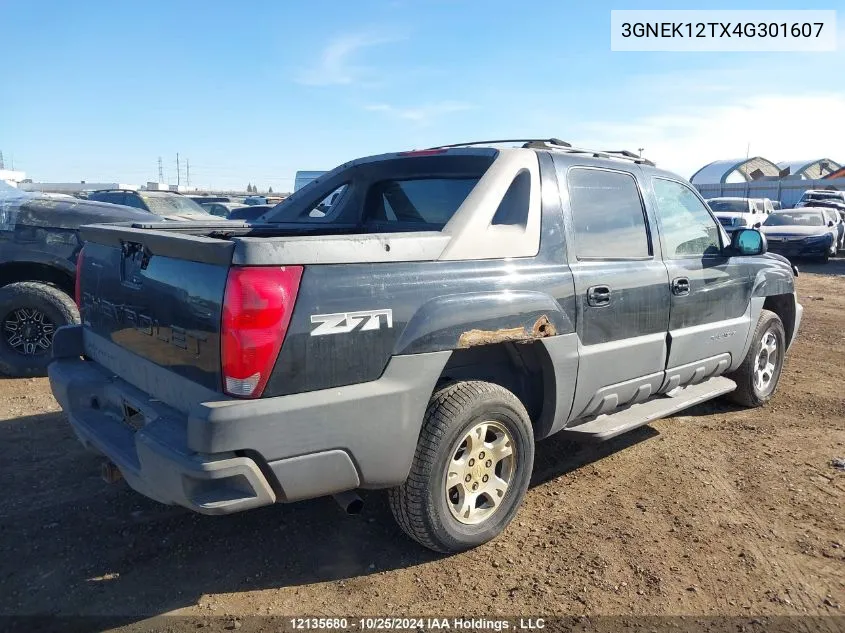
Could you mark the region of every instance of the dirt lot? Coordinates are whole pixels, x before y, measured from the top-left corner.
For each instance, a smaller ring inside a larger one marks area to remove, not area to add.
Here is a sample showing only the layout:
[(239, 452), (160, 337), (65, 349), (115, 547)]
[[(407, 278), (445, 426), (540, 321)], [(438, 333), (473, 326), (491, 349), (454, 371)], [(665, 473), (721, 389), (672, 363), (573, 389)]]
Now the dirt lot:
[(539, 445), (533, 486), (513, 526), (496, 541), (471, 552), (451, 557), (437, 556), (408, 541), (393, 523), (383, 493), (368, 493), (363, 515), (347, 518), (330, 499), (272, 508), (224, 518), (202, 517), (147, 501), (121, 483), (109, 486), (99, 479), (99, 458), (81, 450), (52, 397), (46, 379), (0, 381), (0, 614), (107, 614), (128, 616), (128, 622), (165, 613), (240, 616), (255, 614), (398, 615), (707, 614), (712, 615), (845, 614), (845, 474), (831, 466), (831, 459), (845, 456), (845, 383), (842, 378), (845, 331), (845, 260), (836, 260), (827, 266), (806, 267), (824, 274), (803, 273), (797, 283), (806, 315), (798, 341), (789, 356), (776, 399), (763, 410), (743, 411), (720, 403), (704, 405), (595, 448), (582, 448), (554, 438)]

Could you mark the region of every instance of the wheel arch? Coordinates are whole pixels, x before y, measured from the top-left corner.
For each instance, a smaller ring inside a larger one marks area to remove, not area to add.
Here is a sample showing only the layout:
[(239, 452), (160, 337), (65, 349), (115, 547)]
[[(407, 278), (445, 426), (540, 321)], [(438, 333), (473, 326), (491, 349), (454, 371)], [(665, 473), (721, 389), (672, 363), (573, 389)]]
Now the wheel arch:
[(796, 317), (795, 297), (793, 293), (788, 294), (771, 295), (766, 297), (763, 305), (763, 309), (771, 311), (778, 315), (782, 322), (784, 327), (787, 349), (791, 345), (794, 334), (794, 328)]
[(51, 285), (61, 290), (73, 298), (74, 293), (75, 271), (53, 263), (29, 261), (0, 262), (0, 287), (14, 283), (26, 281), (41, 282)]
[(577, 347), (574, 334), (551, 337), (527, 343), (506, 342), (472, 347), (453, 351), (438, 380), (438, 388), (446, 383), (461, 380), (482, 380), (502, 386), (512, 392), (525, 407), (532, 422), (535, 439), (543, 439), (563, 428), (571, 410), (577, 372)]

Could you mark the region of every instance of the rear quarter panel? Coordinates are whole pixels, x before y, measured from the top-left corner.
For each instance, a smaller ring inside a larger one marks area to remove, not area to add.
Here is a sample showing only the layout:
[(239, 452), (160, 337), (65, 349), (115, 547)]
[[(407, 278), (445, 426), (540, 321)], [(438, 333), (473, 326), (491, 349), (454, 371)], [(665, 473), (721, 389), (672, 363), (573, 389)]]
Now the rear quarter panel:
[[(312, 266), (305, 269), (288, 333), (264, 395), (274, 396), (374, 380), (381, 375), (391, 356), (457, 349), (471, 341), (475, 331), (521, 330), (530, 332), (544, 316), (554, 330), (547, 330), (537, 337), (574, 332), (574, 299), (571, 274), (565, 262), (538, 264), (532, 257), (521, 260), (504, 260)], [(378, 329), (362, 330), (360, 325), (348, 333), (311, 335), (317, 326), (310, 317), (320, 315), (380, 310), (391, 310), (391, 326), (381, 317)]]

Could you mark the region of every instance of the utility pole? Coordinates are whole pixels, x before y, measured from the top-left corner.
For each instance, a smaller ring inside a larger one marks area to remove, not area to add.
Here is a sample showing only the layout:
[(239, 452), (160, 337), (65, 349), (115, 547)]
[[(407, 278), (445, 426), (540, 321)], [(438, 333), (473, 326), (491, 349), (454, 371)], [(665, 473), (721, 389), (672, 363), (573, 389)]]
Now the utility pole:
[(176, 156), (177, 178), (177, 191), (180, 184), (180, 179), (181, 173), (180, 168), (179, 157), (179, 153), (177, 152)]
[(190, 186), (190, 167), (189, 160), (190, 159), (186, 158), (186, 184), (189, 188)]
[(158, 160), (158, 182), (161, 183), (163, 182), (163, 174), (162, 159), (159, 155)]
[(1, 150), (0, 153), (0, 170), (5, 169), (3, 155)]

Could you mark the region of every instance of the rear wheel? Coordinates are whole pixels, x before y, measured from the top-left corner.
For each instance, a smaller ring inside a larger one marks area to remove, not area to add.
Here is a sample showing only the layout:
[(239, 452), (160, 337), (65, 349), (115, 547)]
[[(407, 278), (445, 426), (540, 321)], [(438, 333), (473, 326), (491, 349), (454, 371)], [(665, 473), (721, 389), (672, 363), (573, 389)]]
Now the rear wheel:
[(68, 295), (54, 287), (38, 282), (18, 282), (0, 288), (0, 372), (16, 377), (44, 376), (51, 358), (53, 334), (58, 327), (79, 322), (79, 314), (73, 301)]
[(526, 409), (515, 395), (501, 386), (479, 381), (465, 381), (452, 384), (436, 392), (429, 403), (409, 476), (406, 482), (389, 493), (391, 509), (399, 525), (409, 536), (430, 549), (441, 552), (456, 552), (472, 548), (493, 539), (504, 530), (516, 514), (527, 489), (533, 465), (534, 451), (533, 431)]
[(759, 407), (770, 400), (778, 384), (785, 358), (786, 346), (785, 330), (778, 315), (768, 310), (763, 310), (760, 317), (752, 339), (751, 345), (741, 366), (728, 377), (737, 382), (737, 389), (726, 396), (728, 399), (747, 407)]

